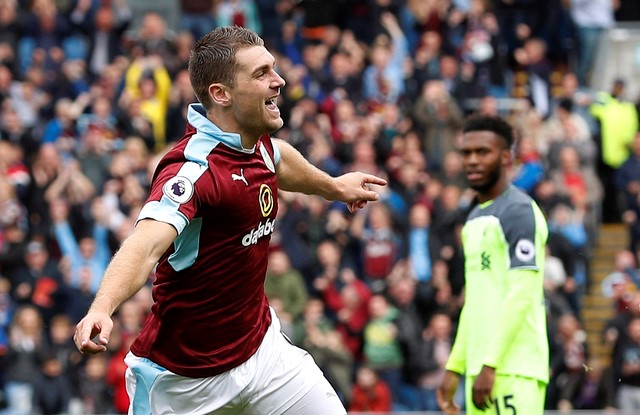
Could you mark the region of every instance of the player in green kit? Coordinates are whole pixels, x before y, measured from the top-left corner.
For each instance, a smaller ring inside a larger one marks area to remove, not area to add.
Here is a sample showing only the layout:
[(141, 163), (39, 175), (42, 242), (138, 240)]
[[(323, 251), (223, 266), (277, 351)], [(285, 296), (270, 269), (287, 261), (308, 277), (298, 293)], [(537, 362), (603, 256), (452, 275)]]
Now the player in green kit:
[(543, 266), (548, 230), (544, 214), (532, 199), (509, 182), (508, 171), (512, 156), (513, 134), (511, 126), (500, 117), (474, 116), (466, 120), (460, 150), (469, 185), (476, 191), (478, 204), (471, 210), (462, 231), (462, 240), (465, 257), (465, 303), (461, 313), (459, 327), (438, 394), (438, 403), (446, 415), (455, 415), (460, 409), (453, 399), (461, 376), (465, 375), (467, 414), (498, 415), (542, 415), (544, 411), (545, 392), (549, 374), (548, 341), (543, 291)]

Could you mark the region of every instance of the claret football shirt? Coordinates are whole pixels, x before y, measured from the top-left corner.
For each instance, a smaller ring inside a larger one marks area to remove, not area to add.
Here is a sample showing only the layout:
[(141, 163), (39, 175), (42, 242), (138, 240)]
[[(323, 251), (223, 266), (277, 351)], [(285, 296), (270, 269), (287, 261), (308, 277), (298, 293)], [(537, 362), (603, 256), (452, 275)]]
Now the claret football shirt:
[(254, 148), (244, 149), (238, 134), (224, 132), (207, 119), (202, 104), (192, 104), (188, 111), (188, 126), (186, 134), (161, 160), (154, 174), (150, 194), (137, 220), (150, 219), (172, 224), (179, 236), (159, 260), (153, 290), (154, 303), (150, 314), (141, 332), (130, 348), (138, 357), (145, 357), (179, 375), (190, 377), (210, 377), (236, 367), (253, 355), (258, 348), (271, 322), (267, 299), (263, 289), (270, 237), (275, 228), (278, 198), (275, 169), (280, 157), (279, 151), (269, 136), (262, 136)]

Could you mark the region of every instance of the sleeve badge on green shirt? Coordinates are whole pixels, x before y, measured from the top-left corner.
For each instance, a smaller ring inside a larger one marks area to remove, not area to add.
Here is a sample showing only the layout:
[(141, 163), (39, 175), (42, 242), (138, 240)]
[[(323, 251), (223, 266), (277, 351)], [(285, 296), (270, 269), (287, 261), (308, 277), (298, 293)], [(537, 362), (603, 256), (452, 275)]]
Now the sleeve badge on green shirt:
[(515, 250), (515, 254), (517, 259), (523, 262), (528, 262), (534, 259), (535, 253), (535, 247), (532, 241), (525, 239), (520, 239), (517, 243)]

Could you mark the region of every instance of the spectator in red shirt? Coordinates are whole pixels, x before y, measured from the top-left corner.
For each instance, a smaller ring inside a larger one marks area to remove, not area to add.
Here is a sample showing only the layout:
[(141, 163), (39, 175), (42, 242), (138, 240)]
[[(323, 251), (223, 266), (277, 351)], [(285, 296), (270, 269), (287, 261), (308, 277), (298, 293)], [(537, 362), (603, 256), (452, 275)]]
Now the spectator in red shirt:
[(375, 371), (371, 368), (364, 366), (358, 370), (355, 383), (352, 390), (352, 399), (349, 407), (349, 411), (360, 412), (389, 412), (392, 408), (392, 402), (390, 390), (385, 382), (379, 379)]
[(336, 328), (343, 338), (344, 343), (356, 359), (360, 359), (362, 355), (362, 334), (365, 326), (369, 320), (368, 303), (371, 296), (371, 291), (363, 281), (357, 278), (353, 269), (345, 266), (335, 275), (331, 274), (323, 276), (315, 280), (315, 288), (320, 292), (329, 312), (336, 317)]

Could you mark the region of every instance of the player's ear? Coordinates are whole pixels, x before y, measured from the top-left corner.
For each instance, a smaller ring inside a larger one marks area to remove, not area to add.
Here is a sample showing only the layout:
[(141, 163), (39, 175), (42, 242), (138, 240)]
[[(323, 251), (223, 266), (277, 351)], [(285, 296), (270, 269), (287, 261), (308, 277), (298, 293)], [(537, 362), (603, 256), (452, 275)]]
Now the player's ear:
[(514, 153), (513, 149), (509, 147), (505, 147), (501, 153), (501, 161), (503, 165), (509, 164), (513, 161), (514, 157)]
[(220, 83), (214, 83), (209, 85), (208, 92), (211, 99), (214, 104), (222, 106), (226, 106), (230, 105), (231, 100), (231, 96), (226, 86)]

